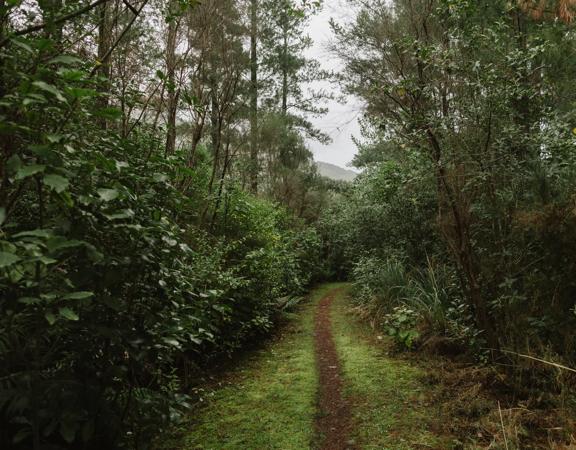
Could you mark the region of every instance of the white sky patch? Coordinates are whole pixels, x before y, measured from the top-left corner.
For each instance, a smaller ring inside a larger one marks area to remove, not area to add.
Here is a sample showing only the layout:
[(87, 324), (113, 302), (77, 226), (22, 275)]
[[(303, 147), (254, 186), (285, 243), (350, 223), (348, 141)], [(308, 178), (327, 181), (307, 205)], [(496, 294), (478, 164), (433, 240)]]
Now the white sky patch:
[[(352, 136), (360, 137), (360, 128), (358, 121), (362, 114), (363, 105), (360, 100), (351, 96), (347, 96), (344, 103), (333, 101), (327, 102), (328, 113), (321, 117), (310, 117), (311, 122), (319, 129), (329, 135), (332, 139), (332, 144), (323, 145), (315, 141), (308, 142), (316, 160), (328, 162), (346, 168), (357, 152), (356, 146), (352, 140)], [(324, 69), (336, 71), (342, 67), (342, 63), (329, 51), (329, 43), (333, 41), (334, 37), (329, 24), (330, 18), (334, 18), (338, 22), (346, 21), (354, 12), (345, 0), (325, 0), (323, 10), (312, 18), (307, 31), (314, 42), (313, 47), (308, 50), (307, 56), (318, 60)], [(312, 88), (336, 91), (337, 97), (342, 94), (337, 85), (327, 82), (317, 82), (312, 84)]]

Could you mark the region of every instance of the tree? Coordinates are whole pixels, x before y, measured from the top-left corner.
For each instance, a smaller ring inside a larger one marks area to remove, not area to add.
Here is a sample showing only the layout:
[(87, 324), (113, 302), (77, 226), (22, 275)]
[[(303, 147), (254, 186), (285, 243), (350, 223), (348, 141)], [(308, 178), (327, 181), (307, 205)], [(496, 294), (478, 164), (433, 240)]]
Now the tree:
[(305, 86), (314, 81), (327, 79), (330, 75), (322, 70), (318, 61), (311, 60), (303, 56), (312, 43), (310, 37), (306, 35), (305, 29), (310, 17), (321, 7), (320, 3), (308, 4), (299, 7), (291, 0), (274, 1), (264, 0), (262, 4), (263, 15), (261, 36), (262, 44), (262, 61), (261, 66), (262, 78), (266, 80), (262, 88), (265, 106), (283, 113), (289, 125), (297, 128), (309, 137), (325, 142), (329, 142), (329, 137), (314, 128), (306, 116), (311, 115), (321, 115), (327, 111), (319, 105), (332, 96), (325, 92), (304, 91)]
[(258, 0), (251, 0), (250, 7), (250, 70), (251, 72), (250, 99), (250, 168), (251, 172), (250, 177), (251, 190), (255, 195), (258, 191), (259, 158), (258, 145), (258, 54), (257, 50), (258, 44)]
[(218, 356), (233, 352), (250, 339), (271, 330), (277, 310), (275, 299), (302, 292), (319, 267), (317, 234), (284, 205), (251, 195), (242, 185), (254, 173), (237, 161), (250, 152), (250, 98), (251, 60), (245, 44), (250, 32), (245, 5), (235, 1), (175, 2), (126, 2), (102, 0), (65, 4), (58, 1), (41, 4), (42, 18), (25, 2), (0, 3), (0, 388), (0, 448), (144, 448), (190, 408), (189, 387), (200, 379), (201, 367)]
[[(535, 257), (525, 253), (517, 259), (505, 255), (516, 254), (517, 249), (511, 243), (515, 236), (514, 211), (550, 201), (550, 179), (546, 174), (549, 159), (545, 155), (549, 146), (544, 129), (556, 129), (559, 117), (547, 113), (563, 102), (562, 83), (555, 83), (556, 94), (546, 85), (556, 72), (545, 67), (552, 62), (554, 43), (559, 43), (569, 35), (564, 25), (537, 27), (520, 8), (507, 8), (504, 2), (447, 2), (439, 0), (398, 0), (392, 3), (376, 0), (358, 3), (359, 12), (355, 23), (349, 27), (334, 25), (339, 38), (336, 50), (347, 66), (344, 76), (345, 86), (353, 93), (364, 99), (367, 105), (367, 117), (387, 143), (379, 149), (391, 156), (416, 150), (427, 157), (435, 178), (439, 228), (458, 273), (462, 289), (489, 348), (496, 349), (509, 322), (505, 317), (518, 306), (504, 305), (493, 299), (507, 297), (510, 293), (504, 292), (509, 273), (517, 273)], [(525, 189), (528, 185), (534, 188), (531, 195)]]
[(553, 16), (555, 16), (567, 23), (572, 22), (575, 14), (576, 2), (573, 0), (555, 0), (551, 1), (545, 0), (518, 0), (518, 3), (521, 9), (530, 15), (534, 19), (539, 20)]
[(173, 155), (175, 151), (176, 141), (176, 124), (180, 89), (176, 82), (177, 57), (176, 51), (181, 12), (177, 10), (179, 5), (177, 1), (171, 1), (168, 6), (167, 18), (168, 30), (166, 44), (166, 80), (168, 93), (167, 108), (167, 118), (166, 155)]

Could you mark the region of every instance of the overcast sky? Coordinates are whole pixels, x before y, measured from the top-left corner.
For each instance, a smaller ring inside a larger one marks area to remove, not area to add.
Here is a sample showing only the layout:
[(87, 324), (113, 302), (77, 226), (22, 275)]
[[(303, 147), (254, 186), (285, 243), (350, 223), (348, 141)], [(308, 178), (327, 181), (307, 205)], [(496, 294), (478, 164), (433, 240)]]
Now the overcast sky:
[[(315, 126), (329, 135), (333, 140), (332, 144), (324, 145), (314, 141), (308, 142), (314, 154), (316, 160), (328, 162), (346, 168), (358, 150), (352, 140), (352, 135), (360, 137), (360, 130), (358, 122), (362, 111), (362, 106), (358, 99), (352, 98), (347, 98), (346, 102), (342, 104), (332, 101), (326, 104), (329, 110), (326, 116), (311, 119)], [(334, 40), (329, 24), (330, 17), (340, 22), (350, 18), (352, 11), (345, 0), (329, 0), (324, 2), (323, 10), (311, 20), (308, 31), (309, 35), (314, 41), (314, 46), (308, 52), (308, 56), (319, 60), (325, 69), (336, 70), (340, 67), (341, 63), (328, 49), (328, 43)], [(321, 87), (328, 89), (336, 89), (329, 83), (317, 83)], [(335, 93), (340, 95), (339, 91)]]

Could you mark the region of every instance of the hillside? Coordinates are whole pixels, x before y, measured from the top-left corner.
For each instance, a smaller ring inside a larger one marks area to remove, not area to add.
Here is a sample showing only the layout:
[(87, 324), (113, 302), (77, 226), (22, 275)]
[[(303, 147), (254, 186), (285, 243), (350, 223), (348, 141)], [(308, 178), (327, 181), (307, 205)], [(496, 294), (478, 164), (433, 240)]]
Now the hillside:
[(352, 181), (356, 178), (357, 174), (350, 170), (345, 169), (339, 166), (325, 162), (317, 161), (316, 163), (320, 174), (325, 177), (335, 180), (348, 181)]

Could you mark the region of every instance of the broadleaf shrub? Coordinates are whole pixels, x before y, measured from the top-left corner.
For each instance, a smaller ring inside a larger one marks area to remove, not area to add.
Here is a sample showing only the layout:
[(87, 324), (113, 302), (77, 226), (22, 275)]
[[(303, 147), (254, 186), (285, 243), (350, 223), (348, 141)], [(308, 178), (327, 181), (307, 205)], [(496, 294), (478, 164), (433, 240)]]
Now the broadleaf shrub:
[[(0, 447), (29, 448), (41, 441), (56, 448), (148, 448), (152, 438), (179, 419), (193, 401), (186, 394), (202, 366), (243, 346), (250, 338), (270, 331), (278, 311), (278, 297), (302, 293), (319, 271), (320, 241), (315, 231), (279, 204), (247, 194), (232, 182), (225, 188), (225, 212), (211, 216), (202, 213), (208, 206), (216, 211), (216, 200), (207, 194), (208, 166), (199, 149), (198, 163), (192, 169), (182, 151), (166, 158), (156, 129), (144, 123), (127, 138), (120, 135), (117, 110), (96, 110), (99, 101), (95, 83), (84, 65), (74, 59), (55, 59), (39, 64), (34, 72), (20, 70), (30, 51), (41, 62), (41, 39), (21, 39), (19, 46), (1, 50), (5, 72), (0, 111), (0, 138), (3, 142), (0, 233)], [(108, 120), (108, 128), (102, 129), (96, 117)]]

